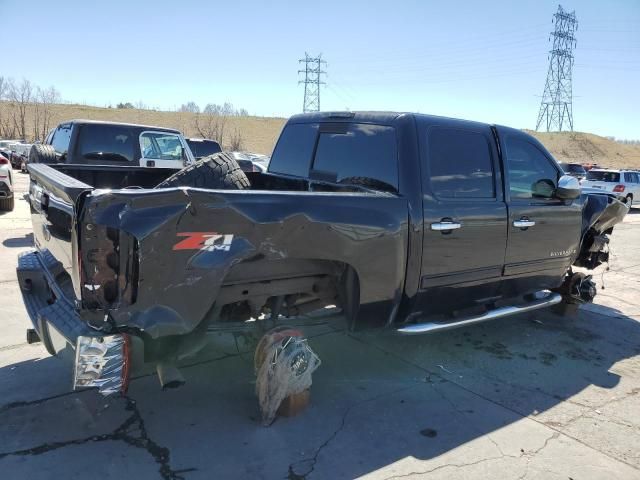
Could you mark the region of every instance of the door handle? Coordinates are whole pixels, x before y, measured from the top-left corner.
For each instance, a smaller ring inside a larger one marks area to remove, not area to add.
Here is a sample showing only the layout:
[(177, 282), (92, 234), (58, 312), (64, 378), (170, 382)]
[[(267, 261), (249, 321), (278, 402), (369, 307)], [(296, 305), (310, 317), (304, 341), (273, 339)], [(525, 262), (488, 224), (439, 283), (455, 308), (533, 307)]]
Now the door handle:
[(431, 230), (436, 231), (449, 231), (462, 228), (462, 226), (460, 222), (450, 221), (446, 220), (446, 221), (437, 222), (430, 225)]
[(513, 222), (513, 226), (517, 228), (521, 228), (524, 229), (526, 228), (535, 226), (536, 222), (525, 217), (522, 218)]

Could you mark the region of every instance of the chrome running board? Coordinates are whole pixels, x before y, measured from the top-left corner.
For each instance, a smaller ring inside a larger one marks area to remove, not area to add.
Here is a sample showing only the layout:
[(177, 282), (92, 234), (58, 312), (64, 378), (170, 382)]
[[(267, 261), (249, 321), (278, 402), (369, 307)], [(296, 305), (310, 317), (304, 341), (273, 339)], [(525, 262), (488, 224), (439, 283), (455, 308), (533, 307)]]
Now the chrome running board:
[(470, 317), (455, 321), (439, 323), (431, 322), (412, 324), (408, 324), (397, 329), (398, 334), (412, 335), (429, 333), (457, 328), (496, 319), (523, 313), (558, 304), (563, 300), (561, 294), (548, 292), (548, 295), (544, 297), (519, 306), (507, 306), (491, 310), (481, 315)]

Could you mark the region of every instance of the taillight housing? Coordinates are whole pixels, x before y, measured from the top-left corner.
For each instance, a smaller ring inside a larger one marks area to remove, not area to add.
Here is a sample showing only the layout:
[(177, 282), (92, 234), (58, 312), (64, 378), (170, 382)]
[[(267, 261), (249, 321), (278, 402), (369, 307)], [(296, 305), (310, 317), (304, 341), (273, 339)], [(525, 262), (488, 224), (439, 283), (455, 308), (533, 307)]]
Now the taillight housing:
[(5, 158), (1, 156), (0, 157), (0, 165), (7, 165), (11, 162)]
[(620, 193), (625, 191), (625, 186), (621, 184), (617, 184), (613, 189), (613, 192)]

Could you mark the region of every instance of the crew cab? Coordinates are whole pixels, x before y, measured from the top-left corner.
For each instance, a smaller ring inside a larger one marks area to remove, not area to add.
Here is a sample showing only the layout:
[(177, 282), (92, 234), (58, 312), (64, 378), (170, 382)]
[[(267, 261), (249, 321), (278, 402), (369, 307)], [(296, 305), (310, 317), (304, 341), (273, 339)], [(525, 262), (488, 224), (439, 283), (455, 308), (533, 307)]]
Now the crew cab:
[[(629, 209), (610, 194), (582, 194), (577, 179), (564, 175), (557, 162), (538, 140), (519, 130), (475, 122), (409, 113), (338, 112), (296, 115), (287, 122), (277, 142), (267, 172), (242, 172), (233, 158), (221, 152), (173, 174), (153, 168), (109, 164), (111, 157), (90, 157), (85, 164), (30, 164), (30, 200), (36, 251), (19, 257), (18, 278), (33, 325), (30, 341), (42, 340), (52, 354), (59, 342), (76, 349), (76, 387), (97, 386), (108, 392), (122, 388), (132, 346), (143, 349), (145, 361), (155, 363), (163, 386), (173, 385), (176, 361), (202, 348), (207, 331), (242, 330), (269, 318), (274, 322), (336, 304), (350, 329), (381, 327), (406, 335), (447, 329), (558, 304), (573, 305), (591, 301), (597, 290), (589, 275), (571, 270), (574, 265), (593, 269), (607, 259), (608, 235)], [(74, 127), (61, 126), (51, 142), (64, 135), (62, 151), (74, 143)]]
[(160, 127), (90, 120), (72, 120), (59, 125), (49, 133), (42, 145), (34, 145), (29, 156), (29, 163), (58, 163), (96, 165), (117, 165), (127, 167), (151, 167), (177, 170), (196, 161), (180, 131)]

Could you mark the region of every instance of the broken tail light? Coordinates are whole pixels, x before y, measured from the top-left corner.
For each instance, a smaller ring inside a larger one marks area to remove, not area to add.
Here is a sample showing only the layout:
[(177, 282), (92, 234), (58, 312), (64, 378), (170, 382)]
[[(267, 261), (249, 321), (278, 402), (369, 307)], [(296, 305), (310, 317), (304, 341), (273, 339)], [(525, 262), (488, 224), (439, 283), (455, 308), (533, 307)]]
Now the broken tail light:
[(625, 191), (625, 186), (621, 184), (617, 184), (613, 189), (613, 192), (620, 193)]
[(118, 334), (109, 336), (95, 337), (78, 336), (76, 347), (74, 378), (74, 389), (87, 388), (97, 388), (101, 394), (108, 395), (121, 392), (125, 394), (128, 386), (130, 367), (130, 338), (124, 334)]

